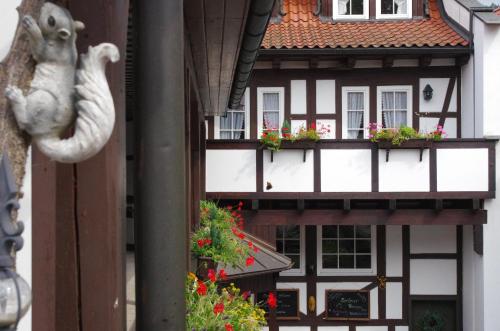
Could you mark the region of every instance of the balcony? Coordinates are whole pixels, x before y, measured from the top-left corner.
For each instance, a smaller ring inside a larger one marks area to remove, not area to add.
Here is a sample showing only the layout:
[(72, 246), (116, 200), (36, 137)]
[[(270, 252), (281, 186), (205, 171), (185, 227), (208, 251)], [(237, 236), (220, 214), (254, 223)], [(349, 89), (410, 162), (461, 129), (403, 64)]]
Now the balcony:
[(206, 161), (206, 190), (208, 198), (217, 199), (429, 199), (489, 199), (495, 197), (495, 148), (496, 140), (474, 139), (447, 139), (439, 142), (409, 141), (402, 147), (394, 147), (363, 140), (322, 140), (313, 145), (297, 144), (272, 154), (256, 140), (212, 140), (207, 142)]

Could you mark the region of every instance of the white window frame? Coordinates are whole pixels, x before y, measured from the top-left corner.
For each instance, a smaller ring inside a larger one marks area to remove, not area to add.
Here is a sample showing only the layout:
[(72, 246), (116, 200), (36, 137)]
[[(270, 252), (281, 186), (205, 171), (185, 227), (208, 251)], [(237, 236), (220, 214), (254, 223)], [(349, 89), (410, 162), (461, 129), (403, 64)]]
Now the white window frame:
[(342, 89), (342, 139), (348, 139), (348, 131), (347, 124), (348, 126), (347, 105), (347, 96), (348, 92), (364, 92), (364, 105), (365, 105), (363, 121), (363, 135), (364, 139), (368, 139), (368, 133), (366, 129), (369, 123), (369, 115), (370, 111), (369, 96), (370, 90), (369, 86), (343, 86)]
[(409, 85), (393, 85), (389, 86), (377, 86), (377, 123), (382, 125), (382, 92), (407, 92), (407, 107), (408, 105), (407, 114), (407, 122), (406, 126), (413, 127), (413, 121), (412, 123), (413, 115), (413, 86)]
[(342, 20), (354, 20), (365, 19), (369, 19), (369, 1), (367, 0), (363, 0), (363, 14), (361, 15), (357, 15), (339, 14), (338, 9), (338, 0), (333, 0), (332, 3), (333, 9), (332, 11), (333, 15), (333, 19)]
[(382, 14), (381, 11), (381, 6), (382, 8), (381, 1), (383, 0), (377, 0), (376, 3), (376, 19), (401, 19), (408, 18), (408, 19), (412, 18), (412, 0), (407, 0), (407, 13), (405, 14)]
[[(305, 240), (305, 226), (303, 225), (299, 225), (300, 229), (300, 268), (294, 268), (280, 272), (280, 276), (305, 276), (305, 262), (306, 264), (305, 257), (306, 253)], [(278, 225), (281, 226), (288, 226), (286, 225)]]
[[(322, 225), (317, 225), (317, 276), (343, 276), (347, 275), (366, 276), (377, 275), (377, 241), (376, 230), (377, 230), (375, 225), (371, 225), (371, 268), (367, 269), (345, 268), (341, 269), (323, 268), (322, 259)], [(330, 225), (336, 225), (335, 223)]]
[(257, 135), (258, 139), (261, 135), (263, 130), (263, 93), (279, 93), (279, 116), (278, 129), (280, 129), (282, 124), (284, 120), (284, 87), (258, 87), (257, 90)]
[[(245, 118), (244, 139), (249, 139), (250, 137), (250, 89), (248, 88), (247, 87), (243, 96), (245, 102), (244, 106)], [(214, 139), (221, 139), (220, 136), (220, 116), (214, 116)]]

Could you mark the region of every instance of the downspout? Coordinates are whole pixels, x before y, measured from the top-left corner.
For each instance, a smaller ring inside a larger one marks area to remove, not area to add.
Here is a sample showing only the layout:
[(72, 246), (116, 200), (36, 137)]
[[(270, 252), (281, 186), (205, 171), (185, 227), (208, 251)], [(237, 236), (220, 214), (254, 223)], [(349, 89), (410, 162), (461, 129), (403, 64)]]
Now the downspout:
[(239, 109), (241, 104), (241, 99), (245, 91), (263, 39), (267, 28), (268, 23), (272, 13), (275, 2), (275, 0), (253, 0), (250, 9), (245, 28), (241, 49), (239, 55), (228, 105), (229, 109)]

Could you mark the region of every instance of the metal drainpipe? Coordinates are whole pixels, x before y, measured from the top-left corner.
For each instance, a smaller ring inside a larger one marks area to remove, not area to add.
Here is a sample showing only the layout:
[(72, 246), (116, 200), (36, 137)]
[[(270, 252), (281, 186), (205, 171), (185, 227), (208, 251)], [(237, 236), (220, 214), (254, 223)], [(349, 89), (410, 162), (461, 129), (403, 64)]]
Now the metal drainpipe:
[(247, 85), (263, 39), (266, 31), (269, 20), (271, 16), (275, 1), (263, 0), (253, 0), (250, 9), (248, 16), (241, 48), (238, 60), (228, 105), (232, 109), (236, 109), (240, 108), (241, 100)]
[(135, 184), (135, 193), (137, 205), (136, 230), (136, 278), (137, 330), (146, 331), (185, 331), (185, 299), (184, 287), (187, 268), (187, 227), (185, 183), (185, 165), (184, 66), (184, 41), (183, 0), (149, 0), (137, 1), (138, 29), (138, 57), (137, 80), (138, 98), (137, 109), (134, 117), (137, 130), (135, 153), (136, 157)]

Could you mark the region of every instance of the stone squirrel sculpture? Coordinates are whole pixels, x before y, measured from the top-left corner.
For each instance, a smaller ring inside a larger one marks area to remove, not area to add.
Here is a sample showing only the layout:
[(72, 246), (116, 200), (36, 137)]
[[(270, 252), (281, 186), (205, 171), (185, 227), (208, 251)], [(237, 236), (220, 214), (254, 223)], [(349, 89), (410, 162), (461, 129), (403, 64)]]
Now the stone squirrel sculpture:
[[(76, 32), (84, 29), (84, 24), (78, 21), (74, 21), (70, 13), (65, 9), (48, 2), (42, 6), (38, 23), (30, 16), (23, 16), (22, 25), (28, 36), (32, 54), (37, 63), (35, 73), (28, 93), (25, 97), (21, 90), (14, 86), (6, 87), (5, 96), (9, 99), (19, 127), (30, 134), (42, 152), (50, 158), (60, 162), (69, 163), (80, 162), (93, 156), (101, 150), (111, 136), (115, 120), (115, 112), (112, 96), (105, 75), (105, 66), (108, 61), (115, 62), (119, 60), (119, 52), (115, 44), (103, 43), (95, 47), (89, 47), (87, 54), (82, 55), (79, 70), (77, 67)], [(67, 139), (60, 138), (74, 122), (74, 135)]]

